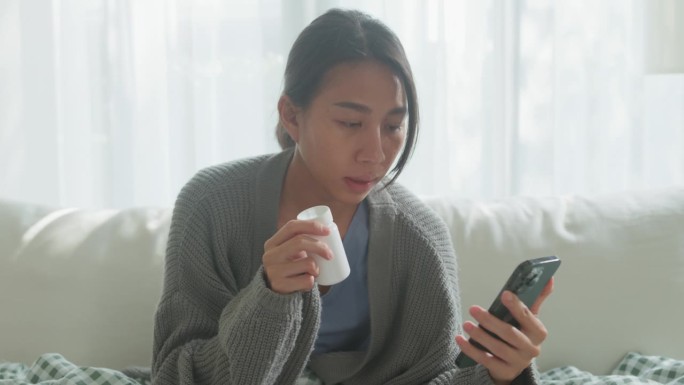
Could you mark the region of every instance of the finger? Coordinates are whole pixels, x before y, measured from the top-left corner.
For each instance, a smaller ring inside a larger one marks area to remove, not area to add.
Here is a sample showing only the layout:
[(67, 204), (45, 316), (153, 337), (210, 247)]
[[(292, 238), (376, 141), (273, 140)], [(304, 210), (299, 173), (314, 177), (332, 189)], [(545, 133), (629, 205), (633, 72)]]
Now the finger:
[(305, 252), (307, 256), (317, 255), (327, 260), (333, 259), (332, 249), (324, 242), (308, 235), (297, 235), (279, 247), (279, 252), (284, 253), (284, 255), (293, 255), (301, 252)]
[[(303, 259), (308, 258), (308, 254), (304, 251), (301, 251), (295, 254), (287, 256), (287, 260), (292, 261), (297, 261)], [(283, 263), (287, 263), (285, 262), (280, 262)]]
[(276, 292), (282, 294), (289, 294), (302, 291), (310, 291), (314, 287), (315, 279), (312, 275), (307, 274), (303, 274), (298, 276), (284, 280), (279, 281), (271, 284), (271, 289)]
[(264, 267), (265, 272), (271, 288), (273, 290), (280, 293), (289, 293), (300, 290), (310, 290), (308, 282), (314, 282), (319, 273), (319, 269), (312, 257), (284, 264), (277, 264)]
[(314, 254), (329, 260), (333, 258), (332, 252), (329, 247), (324, 242), (307, 235), (300, 234), (290, 239), (286, 242), (276, 247), (266, 250), (262, 259), (264, 265), (282, 263), (286, 263), (293, 260), (297, 260)]
[[(524, 356), (532, 356), (535, 354), (534, 347), (530, 340), (521, 330), (510, 324), (499, 319), (481, 307), (473, 306), (470, 310), (470, 314), (479, 322), (479, 326), (464, 324), (464, 327), (476, 328), (471, 335), (475, 339), (494, 354), (510, 362), (514, 361), (512, 358), (516, 350), (527, 352)], [(487, 332), (487, 330), (499, 337), (498, 339)], [(511, 349), (506, 349), (499, 344), (504, 344)]]
[(316, 236), (323, 236), (328, 235), (330, 230), (325, 226), (319, 222), (311, 220), (304, 221), (302, 220), (290, 220), (283, 226), (270, 238), (264, 243), (264, 251), (281, 245), (290, 239), (300, 234), (306, 234)]
[(530, 309), (533, 314), (538, 315), (542, 304), (550, 295), (553, 291), (554, 285), (554, 279), (552, 276), (549, 282), (545, 286), (540, 295)]
[(505, 362), (515, 362), (516, 349), (511, 345), (496, 336), (479, 326), (471, 322), (465, 322), (463, 326), (464, 330), (470, 337), (472, 341), (469, 342), (477, 348), (486, 349), (491, 354)]
[(502, 295), (501, 299), (503, 304), (509, 311), (513, 317), (519, 324), (519, 328), (522, 332), (530, 341), (532, 345), (539, 346), (546, 338), (548, 333), (544, 325), (519, 298), (510, 291), (506, 291)]
[(317, 277), (319, 274), (319, 269), (317, 264), (313, 258), (308, 257), (294, 261), (290, 261), (283, 263), (264, 265), (264, 268), (268, 276), (271, 281), (282, 279), (286, 279), (298, 276), (304, 274), (308, 274)]
[(472, 342), (463, 336), (459, 335), (460, 336), (456, 336), (456, 342), (462, 352), (478, 363), (486, 366), (486, 362), (491, 361), (493, 355), (487, 352), (472, 344)]
[[(472, 340), (471, 345), (478, 349), (478, 344), (490, 352), (482, 351), (487, 354), (480, 355), (483, 365), (488, 368), (492, 376), (501, 379), (513, 379), (540, 354), (540, 348), (532, 344), (527, 337), (520, 330), (509, 324), (498, 319), (481, 308), (479, 310), (473, 309), (478, 318), (482, 318), (484, 322), (491, 323), (494, 335), (484, 329), (482, 325), (477, 326), (471, 322), (466, 322), (463, 329), (469, 334)], [(487, 313), (486, 317), (482, 314), (477, 314), (478, 312)]]
[(507, 364), (495, 356), (475, 346), (463, 336), (456, 336), (456, 342), (462, 352), (467, 355), (476, 362), (489, 370), (491, 374), (498, 373), (503, 373), (507, 371)]

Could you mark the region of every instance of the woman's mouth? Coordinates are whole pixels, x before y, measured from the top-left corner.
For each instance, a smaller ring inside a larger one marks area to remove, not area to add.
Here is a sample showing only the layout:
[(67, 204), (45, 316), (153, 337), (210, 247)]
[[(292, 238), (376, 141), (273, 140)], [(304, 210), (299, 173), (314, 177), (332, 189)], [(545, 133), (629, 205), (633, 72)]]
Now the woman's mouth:
[(347, 185), (353, 192), (358, 193), (364, 193), (368, 192), (372, 188), (375, 183), (376, 179), (363, 178), (359, 178), (345, 177), (344, 180)]

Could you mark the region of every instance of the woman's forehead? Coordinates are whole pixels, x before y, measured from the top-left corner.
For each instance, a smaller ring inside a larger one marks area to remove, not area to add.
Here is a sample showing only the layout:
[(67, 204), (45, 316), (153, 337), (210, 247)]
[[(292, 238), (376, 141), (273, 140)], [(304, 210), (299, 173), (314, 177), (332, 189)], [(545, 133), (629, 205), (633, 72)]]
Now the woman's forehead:
[(361, 112), (370, 112), (363, 109), (372, 110), (379, 109), (390, 110), (405, 109), (406, 98), (403, 85), (399, 77), (388, 66), (376, 61), (365, 61), (339, 64), (327, 72), (322, 83), (317, 99), (330, 106), (355, 109)]

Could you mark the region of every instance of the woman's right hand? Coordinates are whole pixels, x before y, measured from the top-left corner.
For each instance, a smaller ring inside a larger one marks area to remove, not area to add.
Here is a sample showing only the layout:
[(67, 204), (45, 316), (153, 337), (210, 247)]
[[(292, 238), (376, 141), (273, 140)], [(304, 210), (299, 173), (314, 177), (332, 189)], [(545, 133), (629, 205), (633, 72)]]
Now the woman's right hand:
[(313, 288), (315, 280), (319, 273), (319, 269), (314, 259), (310, 255), (316, 254), (328, 260), (332, 259), (332, 253), (329, 247), (323, 242), (312, 236), (327, 236), (330, 230), (319, 222), (298, 220), (291, 220), (283, 226), (269, 239), (264, 243), (264, 253), (262, 260), (267, 281), (271, 290), (281, 294), (288, 294), (300, 291), (308, 291)]

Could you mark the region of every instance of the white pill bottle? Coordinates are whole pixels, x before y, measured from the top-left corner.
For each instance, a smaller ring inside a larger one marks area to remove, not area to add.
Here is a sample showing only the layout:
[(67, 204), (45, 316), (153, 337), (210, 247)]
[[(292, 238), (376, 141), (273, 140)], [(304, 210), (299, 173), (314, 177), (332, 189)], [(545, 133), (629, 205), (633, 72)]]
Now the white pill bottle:
[(298, 214), (297, 219), (302, 220), (313, 220), (319, 222), (329, 228), (330, 232), (328, 236), (312, 236), (322, 241), (328, 245), (332, 252), (333, 256), (333, 260), (327, 260), (318, 255), (313, 255), (319, 268), (319, 275), (316, 280), (318, 284), (328, 286), (336, 284), (342, 281), (348, 277), (350, 273), (350, 268), (337, 225), (333, 221), (332, 214), (328, 206), (320, 205), (322, 206), (315, 206), (305, 210)]

